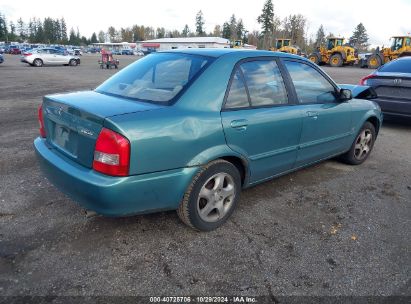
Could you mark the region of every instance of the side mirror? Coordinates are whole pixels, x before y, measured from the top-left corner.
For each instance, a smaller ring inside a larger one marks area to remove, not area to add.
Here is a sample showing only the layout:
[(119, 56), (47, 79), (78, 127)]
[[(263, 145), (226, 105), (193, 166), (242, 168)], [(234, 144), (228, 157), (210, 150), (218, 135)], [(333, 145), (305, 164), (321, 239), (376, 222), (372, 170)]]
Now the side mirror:
[(339, 100), (343, 102), (343, 101), (347, 101), (353, 99), (351, 90), (347, 89), (340, 89), (339, 93), (338, 94)]

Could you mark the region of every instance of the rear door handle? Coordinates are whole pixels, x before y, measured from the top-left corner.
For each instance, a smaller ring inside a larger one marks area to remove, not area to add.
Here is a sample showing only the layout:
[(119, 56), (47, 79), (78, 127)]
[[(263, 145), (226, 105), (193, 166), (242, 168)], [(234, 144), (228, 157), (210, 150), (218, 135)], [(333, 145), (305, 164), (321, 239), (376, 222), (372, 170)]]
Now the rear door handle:
[(315, 111), (308, 111), (306, 112), (308, 117), (312, 117), (313, 119), (317, 119), (319, 114), (319, 113)]
[(245, 119), (238, 119), (240, 120), (235, 120), (231, 121), (230, 126), (233, 128), (240, 130), (246, 130), (246, 129), (248, 125), (248, 121)]

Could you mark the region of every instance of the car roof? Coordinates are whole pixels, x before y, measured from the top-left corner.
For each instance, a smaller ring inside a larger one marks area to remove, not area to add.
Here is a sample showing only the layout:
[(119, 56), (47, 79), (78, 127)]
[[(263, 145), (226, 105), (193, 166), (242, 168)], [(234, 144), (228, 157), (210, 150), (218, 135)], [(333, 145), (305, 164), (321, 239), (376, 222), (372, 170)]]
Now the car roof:
[(290, 54), (282, 52), (277, 52), (261, 50), (236, 49), (234, 48), (208, 48), (210, 49), (204, 48), (192, 48), (188, 49), (177, 49), (165, 51), (157, 52), (160, 53), (178, 53), (196, 55), (212, 57), (218, 58), (219, 57), (231, 54), (241, 54), (243, 58), (265, 56), (273, 56), (289, 58), (293, 58), (304, 59), (303, 57)]

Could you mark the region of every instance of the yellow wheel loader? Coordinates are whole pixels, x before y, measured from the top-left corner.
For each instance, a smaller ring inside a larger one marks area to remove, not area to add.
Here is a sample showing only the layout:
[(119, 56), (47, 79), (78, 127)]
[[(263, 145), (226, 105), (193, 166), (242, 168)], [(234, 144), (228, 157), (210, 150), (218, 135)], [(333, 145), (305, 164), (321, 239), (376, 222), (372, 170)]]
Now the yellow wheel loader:
[(317, 50), (310, 54), (308, 57), (309, 60), (319, 65), (324, 64), (328, 64), (333, 67), (340, 67), (344, 65), (352, 65), (358, 62), (359, 59), (357, 51), (351, 46), (347, 44), (344, 44), (344, 38), (332, 37), (327, 38), (327, 47), (317, 47)]
[(301, 50), (298, 46), (294, 45), (291, 44), (291, 39), (282, 38), (280, 39), (276, 39), (276, 42), (275, 47), (269, 49), (272, 51), (276, 51), (293, 54), (301, 56)]
[(381, 51), (378, 47), (372, 55), (366, 56), (366, 59), (362, 62), (361, 66), (363, 67), (367, 66), (369, 68), (375, 69), (386, 63), (399, 57), (407, 56), (411, 56), (411, 36), (396, 36), (392, 38), (392, 43), (391, 47), (387, 48), (382, 48)]

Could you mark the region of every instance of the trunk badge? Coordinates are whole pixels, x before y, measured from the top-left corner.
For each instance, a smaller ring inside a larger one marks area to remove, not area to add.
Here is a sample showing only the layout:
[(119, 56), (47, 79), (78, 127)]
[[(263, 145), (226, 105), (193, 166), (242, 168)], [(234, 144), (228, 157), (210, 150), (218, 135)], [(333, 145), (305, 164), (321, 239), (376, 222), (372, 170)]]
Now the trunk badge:
[(87, 129), (81, 128), (79, 131), (80, 133), (88, 136), (93, 136), (94, 134), (93, 132)]
[(400, 85), (402, 81), (402, 79), (394, 79), (394, 81), (393, 81), (395, 85)]

